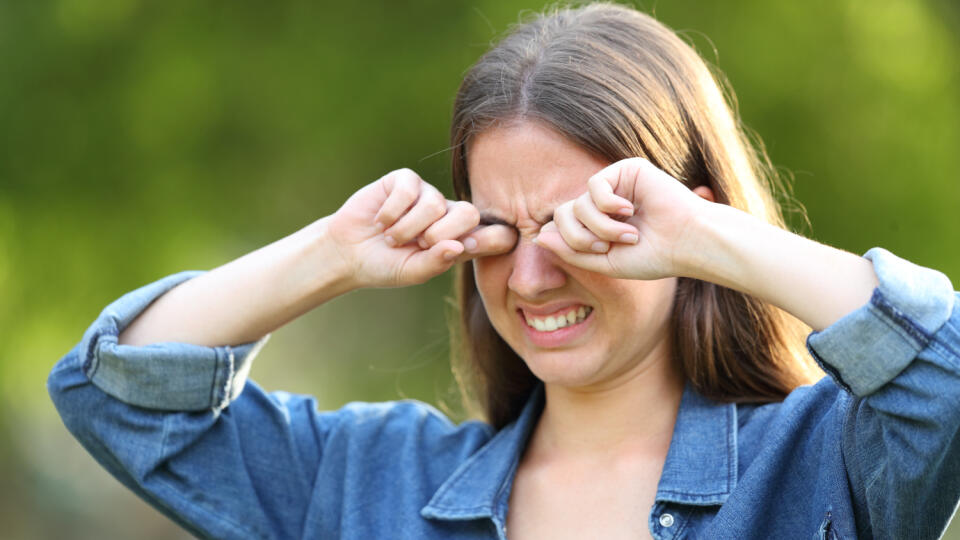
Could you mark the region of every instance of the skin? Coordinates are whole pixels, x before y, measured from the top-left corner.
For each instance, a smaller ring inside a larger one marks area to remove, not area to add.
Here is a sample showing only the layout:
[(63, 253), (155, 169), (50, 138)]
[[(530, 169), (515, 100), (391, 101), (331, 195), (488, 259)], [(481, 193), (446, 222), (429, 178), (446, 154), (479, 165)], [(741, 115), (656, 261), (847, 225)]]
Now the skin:
[(290, 235), (185, 282), (164, 294), (148, 307), (117, 337), (122, 345), (141, 345), (174, 341), (205, 346), (219, 346), (253, 342), (333, 298), (360, 288), (400, 287), (421, 283), (449, 269), (456, 262), (509, 251), (516, 242), (515, 231), (502, 225), (478, 226), (479, 215), (472, 203), (445, 200), (442, 194), (411, 170), (399, 168), (355, 192), (336, 213), (316, 221)]
[[(518, 230), (519, 240), (512, 252), (475, 261), (476, 283), (493, 326), (546, 385), (546, 407), (518, 469), (511, 495), (508, 529), (512, 538), (649, 537), (646, 522), (671, 437), (684, 382), (671, 361), (670, 320), (677, 278), (671, 276), (653, 280), (621, 279), (570, 264), (536, 240), (543, 230), (568, 231), (570, 243), (589, 253), (610, 253), (610, 242), (623, 239), (628, 246), (651, 240), (640, 233), (644, 225), (639, 219), (606, 220), (599, 236), (583, 226), (583, 220), (595, 224), (607, 216), (588, 203), (588, 180), (610, 165), (541, 124), (527, 122), (489, 130), (476, 137), (467, 154), (472, 194), (482, 222), (504, 222)], [(575, 334), (559, 343), (542, 343), (521, 314), (545, 314), (580, 305), (592, 307), (592, 315), (577, 325)], [(633, 214), (628, 202), (612, 198), (614, 215)], [(701, 194), (712, 197), (707, 187)]]
[[(608, 165), (550, 130), (534, 123), (487, 131), (476, 138), (467, 155), (473, 201), (485, 221), (503, 221), (518, 230), (520, 240), (510, 253), (478, 259), (474, 264), (479, 291), (493, 326), (546, 385), (573, 388), (583, 392), (603, 390), (636, 376), (645, 366), (644, 358), (657, 363), (669, 357), (669, 320), (677, 278), (644, 281), (616, 279), (571, 265), (533, 241), (558, 206), (584, 193), (587, 179)], [(568, 342), (551, 346), (537, 345), (528, 336), (532, 330), (517, 311), (543, 315), (586, 305), (593, 311), (579, 326), (585, 327)], [(637, 234), (635, 227), (617, 222), (624, 234)]]
[[(671, 368), (667, 323), (676, 276), (698, 278), (748, 293), (787, 311), (819, 331), (868, 301), (877, 281), (869, 261), (779, 229), (740, 211), (711, 201), (709, 189), (690, 190), (640, 157), (605, 164), (541, 124), (515, 123), (477, 135), (468, 155), (474, 204), (449, 201), (409, 168), (392, 172), (359, 190), (337, 211), (284, 238), (175, 287), (152, 304), (119, 335), (119, 344), (134, 345), (173, 341), (210, 346), (250, 343), (336, 296), (358, 288), (404, 286), (424, 282), (461, 260), (476, 259), (477, 281), (491, 322), (546, 384), (547, 404), (517, 471), (508, 516), (510, 538), (648, 537), (647, 520), (675, 421), (683, 379)], [(517, 309), (548, 311), (564, 304), (581, 303), (595, 309), (582, 328), (563, 339), (543, 340), (530, 333)], [(490, 215), (503, 221), (490, 225)]]
[[(473, 199), (483, 219), (515, 225), (520, 237), (515, 251), (475, 261), (477, 284), (493, 326), (546, 385), (546, 406), (520, 463), (511, 494), (508, 524), (511, 538), (649, 538), (648, 517), (669, 445), (682, 391), (682, 379), (671, 364), (669, 316), (678, 275), (707, 280), (755, 295), (787, 310), (820, 330), (866, 302), (877, 283), (869, 261), (786, 232), (734, 209), (715, 203), (708, 187), (690, 190), (643, 159), (633, 158), (608, 165), (544, 125), (523, 121), (477, 135), (468, 155)], [(580, 323), (584, 328), (565, 341), (543, 343), (517, 313), (578, 303), (594, 307), (594, 316)]]
[[(671, 367), (668, 323), (676, 275), (707, 280), (755, 295), (787, 310), (819, 330), (865, 303), (877, 283), (869, 261), (797, 236), (715, 202), (708, 188), (689, 189), (640, 158), (605, 164), (543, 125), (526, 122), (489, 131), (475, 138), (469, 163), (475, 204), (483, 215), (493, 215), (516, 226), (521, 238), (512, 254), (483, 258), (475, 263), (477, 282), (492, 324), (546, 384), (546, 407), (518, 468), (511, 496), (508, 526), (512, 538), (649, 537), (647, 519), (669, 444), (682, 390), (682, 380)], [(517, 311), (553, 302), (595, 305), (596, 316), (581, 323), (587, 328), (563, 343), (538, 344)]]

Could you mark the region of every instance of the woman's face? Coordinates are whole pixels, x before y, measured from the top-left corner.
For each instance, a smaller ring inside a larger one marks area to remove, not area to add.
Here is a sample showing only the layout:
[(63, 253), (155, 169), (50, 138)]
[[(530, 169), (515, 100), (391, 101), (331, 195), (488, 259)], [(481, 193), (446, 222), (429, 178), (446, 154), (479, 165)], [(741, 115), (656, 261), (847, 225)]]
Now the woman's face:
[(495, 329), (526, 363), (534, 374), (544, 382), (574, 388), (607, 387), (629, 379), (653, 365), (666, 365), (670, 356), (670, 317), (677, 278), (648, 281), (615, 279), (568, 265), (549, 251), (532, 243), (542, 225), (552, 219), (553, 208), (586, 192), (587, 179), (608, 164), (538, 122), (525, 122), (486, 130), (474, 138), (467, 155), (473, 202), (481, 213), (481, 223), (506, 223), (520, 231), (516, 248), (508, 254), (480, 258), (474, 261), (476, 282), (487, 313)]

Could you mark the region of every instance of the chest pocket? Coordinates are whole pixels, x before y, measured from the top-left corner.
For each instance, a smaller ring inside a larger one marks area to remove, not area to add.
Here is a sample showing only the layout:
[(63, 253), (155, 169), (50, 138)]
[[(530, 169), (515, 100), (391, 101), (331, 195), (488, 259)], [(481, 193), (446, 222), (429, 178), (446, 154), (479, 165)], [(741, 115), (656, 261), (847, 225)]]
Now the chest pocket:
[(813, 540), (842, 540), (833, 527), (831, 513), (828, 511), (818, 530), (813, 536)]

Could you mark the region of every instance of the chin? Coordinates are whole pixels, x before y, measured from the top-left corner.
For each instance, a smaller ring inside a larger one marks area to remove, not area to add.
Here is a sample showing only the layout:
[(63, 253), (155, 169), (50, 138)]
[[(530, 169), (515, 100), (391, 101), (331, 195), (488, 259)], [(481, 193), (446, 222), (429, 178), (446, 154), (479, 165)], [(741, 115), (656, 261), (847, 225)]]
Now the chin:
[(598, 366), (581, 352), (580, 354), (572, 354), (572, 351), (556, 352), (539, 352), (522, 356), (528, 367), (535, 376), (546, 384), (572, 388), (589, 386), (601, 381)]

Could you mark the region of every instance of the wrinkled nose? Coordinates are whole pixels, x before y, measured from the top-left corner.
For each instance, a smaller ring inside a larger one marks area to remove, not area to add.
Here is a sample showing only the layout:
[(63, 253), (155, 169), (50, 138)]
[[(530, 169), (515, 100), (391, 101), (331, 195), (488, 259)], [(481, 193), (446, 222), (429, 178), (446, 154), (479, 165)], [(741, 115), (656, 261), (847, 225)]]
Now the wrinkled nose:
[(559, 265), (561, 260), (550, 251), (536, 245), (528, 238), (520, 238), (513, 254), (513, 266), (507, 286), (514, 292), (525, 299), (535, 299), (552, 290), (564, 286), (566, 279), (566, 274)]

